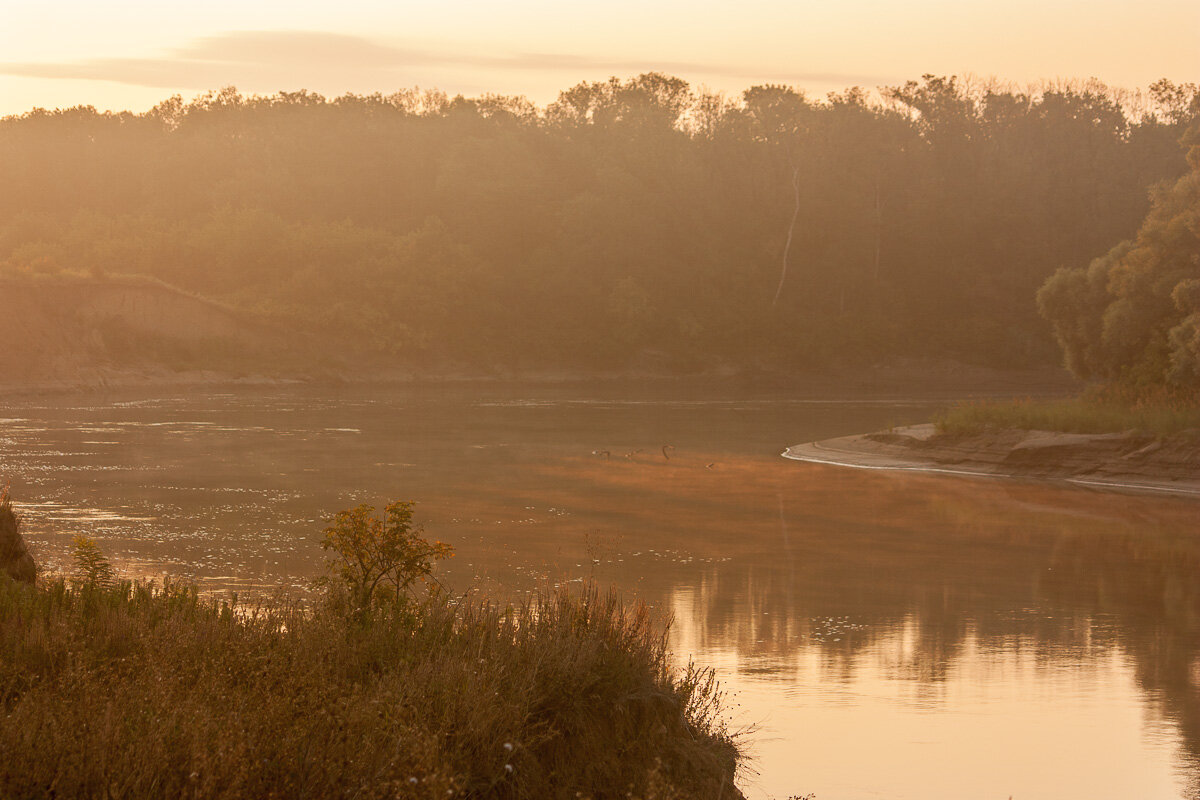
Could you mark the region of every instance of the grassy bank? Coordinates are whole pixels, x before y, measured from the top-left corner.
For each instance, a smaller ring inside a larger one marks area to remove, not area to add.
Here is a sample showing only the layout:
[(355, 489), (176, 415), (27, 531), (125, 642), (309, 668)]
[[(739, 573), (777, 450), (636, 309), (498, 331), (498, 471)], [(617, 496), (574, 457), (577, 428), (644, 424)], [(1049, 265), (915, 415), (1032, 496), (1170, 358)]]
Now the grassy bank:
[(669, 668), (664, 632), (643, 606), (630, 606), (592, 587), (549, 593), (518, 607), (436, 597), (426, 602), (353, 612), (344, 592), (332, 591), (317, 607), (282, 603), (249, 609), (200, 598), (192, 588), (67, 583), (60, 578), (25, 587), (0, 577), (0, 701), (0, 797), (225, 797), (732, 798), (740, 796), (732, 784), (739, 750), (718, 717), (718, 695), (710, 672), (692, 667), (677, 673)]
[(1160, 437), (1194, 434), (1200, 438), (1200, 399), (1166, 392), (1138, 393), (1109, 389), (1089, 391), (1076, 398), (1037, 401), (1029, 400), (967, 402), (952, 407), (934, 419), (939, 432), (949, 434), (972, 434), (1001, 429), (1047, 430), (1080, 433), (1113, 433), (1133, 430)]

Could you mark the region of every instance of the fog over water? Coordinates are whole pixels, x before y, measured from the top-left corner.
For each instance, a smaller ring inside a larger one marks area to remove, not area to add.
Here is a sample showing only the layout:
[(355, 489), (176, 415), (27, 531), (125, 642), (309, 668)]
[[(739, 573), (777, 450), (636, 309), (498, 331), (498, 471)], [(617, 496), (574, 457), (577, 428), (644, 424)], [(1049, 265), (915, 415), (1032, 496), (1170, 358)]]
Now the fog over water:
[(541, 583), (597, 579), (644, 599), (673, 621), (670, 640), (677, 658), (715, 666), (728, 692), (732, 725), (749, 727), (754, 770), (741, 783), (754, 798), (815, 792), (818, 798), (1187, 798), (1200, 796), (1200, 503), (1190, 499), (1111, 493), (1043, 483), (855, 470), (784, 460), (778, 455), (788, 444), (925, 421), (941, 406), (940, 397), (856, 399), (643, 386), (533, 387), (470, 384), (418, 388), (274, 389), (7, 400), (0, 407), (0, 479), (10, 480), (31, 550), (43, 565), (64, 570), (72, 534), (91, 535), (125, 575), (181, 576), (215, 592), (254, 593), (280, 584), (301, 588), (321, 570), (320, 535), (324, 516), (358, 503), (415, 500), (427, 534), (457, 548), (441, 577), (454, 591), (525, 592)]

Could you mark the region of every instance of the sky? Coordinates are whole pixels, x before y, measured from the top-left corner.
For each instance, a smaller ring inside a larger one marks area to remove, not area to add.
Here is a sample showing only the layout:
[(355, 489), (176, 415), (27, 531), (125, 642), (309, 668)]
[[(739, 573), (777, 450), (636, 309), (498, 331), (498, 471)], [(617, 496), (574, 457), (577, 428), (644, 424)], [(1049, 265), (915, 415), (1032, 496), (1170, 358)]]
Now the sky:
[(734, 97), (751, 85), (784, 82), (817, 96), (846, 88), (897, 85), (926, 73), (994, 78), (1022, 86), (1044, 80), (1097, 78), (1111, 85), (1135, 90), (1163, 77), (1176, 81), (1200, 82), (1200, 3), (1195, 0), (835, 0), (742, 0), (738, 3), (707, 0), (612, 0), (603, 3), (578, 0), (310, 1), (234, 0), (0, 0), (0, 115), (20, 114), (31, 109), (93, 105), (99, 109), (143, 111), (175, 93), (187, 98), (232, 84), (245, 93), (265, 94), (303, 89), (326, 94), (389, 92), (416, 86), (472, 96), (486, 93), (521, 94), (543, 105), (576, 83), (657, 70)]

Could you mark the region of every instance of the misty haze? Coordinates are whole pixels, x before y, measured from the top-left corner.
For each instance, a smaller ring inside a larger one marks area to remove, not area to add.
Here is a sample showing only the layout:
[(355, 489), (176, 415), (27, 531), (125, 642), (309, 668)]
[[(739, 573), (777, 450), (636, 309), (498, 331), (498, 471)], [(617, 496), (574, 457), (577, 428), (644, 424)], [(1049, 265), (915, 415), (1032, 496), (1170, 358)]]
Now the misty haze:
[[(811, 798), (1200, 798), (1200, 87), (1175, 76), (1124, 89), (1096, 78), (1022, 82), (945, 73), (888, 79), (906, 62), (881, 55), (755, 68), (750, 47), (706, 56), (702, 41), (721, 26), (698, 12), (658, 60), (568, 37), (524, 40), (505, 27), (438, 41), (434, 11), (415, 17), (408, 42), (358, 26), (368, 11), (353, 1), (337, 30), (301, 8), (293, 31), (230, 23), (121, 53), (68, 39), (61, 49), (14, 43), (0, 66), (0, 113), (0, 240), (0, 797)], [(441, 76), (449, 89), (360, 90), (367, 69), (379, 85), (400, 76)], [(239, 91), (225, 77), (290, 84), (324, 64), (311, 89)], [(14, 98), (91, 88), (104, 100), (58, 105)], [(783, 64), (778, 35), (763, 29), (762, 61)], [(834, 31), (856, 19), (849, 10), (813, 19)], [(145, 21), (147, 34), (174, 30), (167, 16)], [(33, 31), (40, 12), (24, 10), (16, 29)], [(552, 92), (531, 81), (573, 74)]]

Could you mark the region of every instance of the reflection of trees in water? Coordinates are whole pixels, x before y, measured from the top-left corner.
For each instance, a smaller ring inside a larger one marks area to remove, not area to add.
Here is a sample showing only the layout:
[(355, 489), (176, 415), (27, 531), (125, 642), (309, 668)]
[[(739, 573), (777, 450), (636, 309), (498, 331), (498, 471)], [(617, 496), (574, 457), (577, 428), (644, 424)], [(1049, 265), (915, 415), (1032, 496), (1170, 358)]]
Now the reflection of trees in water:
[[(1083, 534), (1066, 534), (1056, 543), (1052, 560), (1053, 570), (1042, 583), (1043, 596), (1056, 603), (1094, 609), (1094, 613), (1111, 616), (1120, 631), (1120, 646), (1133, 657), (1138, 682), (1150, 697), (1163, 699), (1164, 716), (1177, 724), (1193, 760), (1200, 768), (1200, 536), (1185, 540), (1162, 539), (1149, 530), (1145, 535), (1110, 536), (1096, 543)], [(1192, 774), (1188, 796), (1200, 796), (1200, 775)]]
[(851, 679), (855, 661), (868, 651), (886, 651), (891, 674), (933, 682), (942, 680), (967, 645), (998, 649), (1019, 646), (1044, 662), (1053, 658), (1083, 658), (1116, 643), (1111, 627), (1097, 624), (1087, 614), (1047, 615), (1036, 610), (1030, 594), (1016, 593), (1016, 601), (1005, 606), (994, 595), (973, 590), (959, 581), (902, 586), (905, 577), (894, 575), (877, 582), (864, 575), (844, 576), (792, 558), (771, 568), (734, 561), (710, 568), (694, 588), (678, 590), (672, 602), (678, 631), (699, 649), (736, 650), (748, 668), (781, 673), (803, 669), (791, 656), (801, 647), (814, 646), (820, 650), (822, 670), (830, 676)]
[[(1194, 501), (1178, 502), (1155, 497), (1089, 494), (1086, 508), (1054, 502), (1062, 496), (1031, 497), (1030, 487), (1011, 486), (1007, 492), (1015, 510), (1030, 527), (1047, 527), (1052, 535), (1040, 537), (1040, 544), (1048, 550), (1045, 568), (1037, 571), (1035, 599), (1040, 607), (1055, 608), (1055, 614), (1075, 614), (1083, 630), (1096, 631), (1098, 620), (1111, 630), (1110, 637), (1131, 659), (1139, 685), (1150, 699), (1160, 701), (1162, 716), (1176, 724), (1195, 765), (1188, 796), (1200, 796), (1200, 640), (1200, 538), (1197, 534), (1200, 509)], [(960, 501), (947, 504), (947, 511), (970, 521), (979, 511)], [(1038, 541), (1027, 535), (1018, 538), (1024, 543)], [(1056, 644), (1055, 638), (1038, 638)]]
[[(847, 509), (847, 521), (835, 531), (810, 531), (781, 515), (779, 547), (767, 557), (743, 557), (709, 568), (693, 588), (677, 590), (672, 602), (682, 637), (699, 650), (737, 650), (739, 669), (797, 678), (816, 663), (823, 680), (848, 682), (866, 661), (894, 677), (922, 681), (933, 694), (968, 650), (1016, 650), (1044, 665), (1094, 658), (1116, 648), (1130, 656), (1140, 686), (1163, 717), (1177, 725), (1191, 759), (1200, 763), (1200, 539), (1194, 532), (1195, 503), (1156, 506), (1154, 499), (1048, 491), (1020, 485), (999, 483), (976, 494), (948, 492), (927, 495), (913, 510), (933, 522), (925, 527), (868, 526), (855, 521), (880, 501), (865, 498), (861, 509)], [(1190, 792), (1200, 795), (1193, 767)]]

